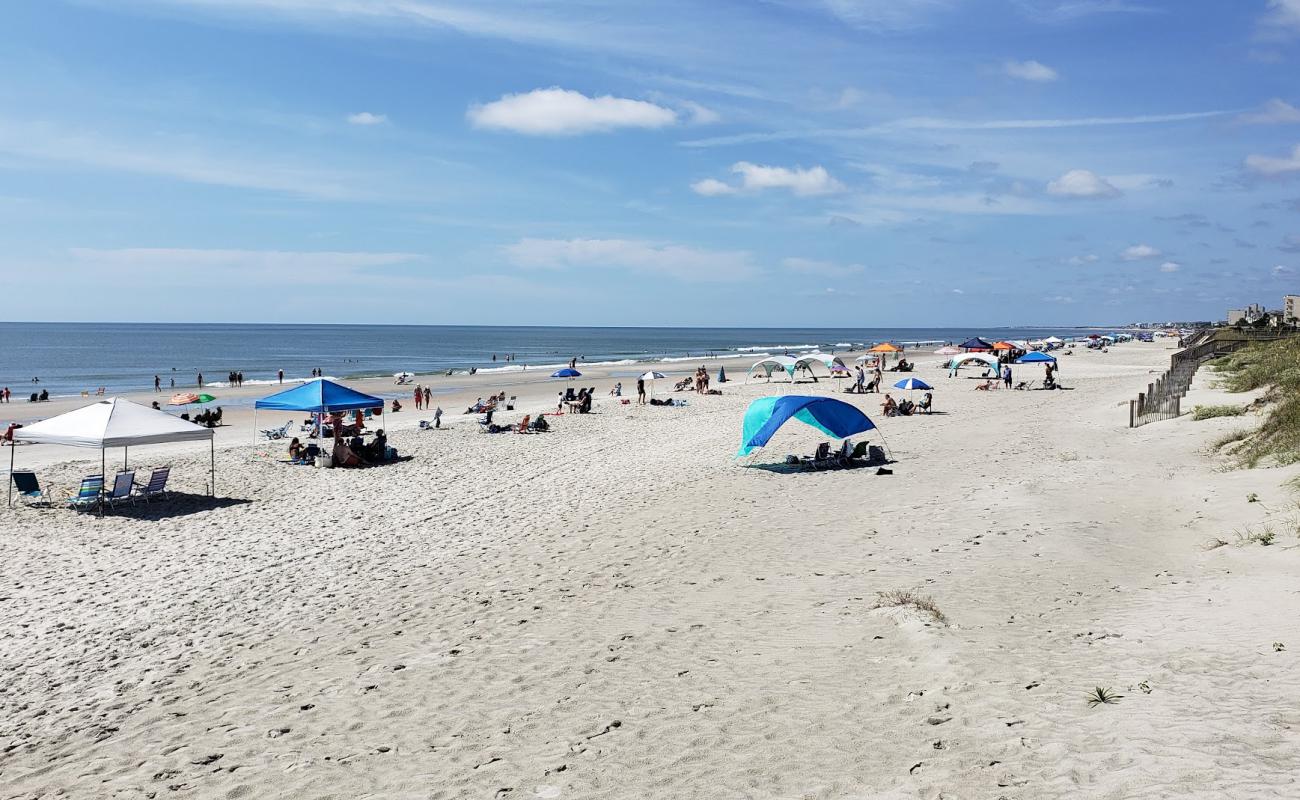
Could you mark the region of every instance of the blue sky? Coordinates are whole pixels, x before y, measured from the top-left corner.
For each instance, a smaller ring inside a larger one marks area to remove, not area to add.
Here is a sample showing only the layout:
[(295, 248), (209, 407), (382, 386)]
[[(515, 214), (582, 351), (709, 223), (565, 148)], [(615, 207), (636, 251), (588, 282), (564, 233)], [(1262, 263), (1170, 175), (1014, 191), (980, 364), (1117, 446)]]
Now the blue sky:
[(475, 324), (749, 325), (895, 326), (1112, 323), (1138, 319), (1220, 318), (1227, 308), (1300, 291), (1300, 0), (659, 0), (655, 4), (588, 0), (50, 0), (10, 4), (0, 36), (0, 272), (11, 318), (41, 320), (364, 322)]

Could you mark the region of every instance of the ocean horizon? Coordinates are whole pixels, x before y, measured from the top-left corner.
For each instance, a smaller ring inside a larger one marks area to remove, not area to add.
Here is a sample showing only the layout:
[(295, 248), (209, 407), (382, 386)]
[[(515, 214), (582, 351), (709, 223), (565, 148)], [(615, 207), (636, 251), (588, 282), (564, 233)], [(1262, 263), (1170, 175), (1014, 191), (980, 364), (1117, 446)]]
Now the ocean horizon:
[(406, 371), (417, 373), (512, 371), (560, 367), (573, 358), (590, 365), (673, 363), (701, 359), (741, 359), (782, 352), (851, 350), (886, 341), (912, 346), (958, 341), (977, 335), (997, 335), (1001, 338), (1037, 338), (1106, 329), (1097, 326), (856, 328), (784, 327), (630, 327), (397, 325), (257, 323), (128, 323), (0, 322), (0, 334), (5, 344), (0, 362), (0, 386), (8, 386), (16, 397), (44, 389), (54, 398), (104, 388), (107, 394), (151, 390), (155, 374), (168, 389), (195, 386), (201, 371), (206, 386), (223, 387), (230, 372), (243, 372), (245, 385), (276, 383), (281, 369), (287, 381), (305, 378), (315, 370), (340, 379), (375, 377)]

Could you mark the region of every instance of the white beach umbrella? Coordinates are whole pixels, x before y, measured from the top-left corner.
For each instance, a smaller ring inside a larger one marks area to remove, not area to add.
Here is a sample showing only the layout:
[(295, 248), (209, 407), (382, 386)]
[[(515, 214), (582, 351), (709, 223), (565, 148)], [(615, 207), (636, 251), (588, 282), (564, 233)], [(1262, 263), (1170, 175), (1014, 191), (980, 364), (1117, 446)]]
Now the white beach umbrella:
[(641, 380), (651, 382), (650, 393), (653, 398), (654, 391), (654, 381), (657, 379), (662, 379), (667, 377), (664, 373), (652, 370), (647, 372), (640, 376)]

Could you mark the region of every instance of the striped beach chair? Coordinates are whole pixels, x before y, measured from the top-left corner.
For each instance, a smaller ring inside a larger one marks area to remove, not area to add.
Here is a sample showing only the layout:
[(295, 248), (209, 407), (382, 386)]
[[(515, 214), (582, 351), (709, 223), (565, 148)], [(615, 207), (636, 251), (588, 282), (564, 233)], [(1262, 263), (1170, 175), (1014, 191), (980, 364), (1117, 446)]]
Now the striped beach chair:
[(104, 479), (102, 475), (93, 475), (83, 478), (78, 493), (67, 501), (68, 508), (81, 509), (93, 508), (99, 505), (104, 486)]

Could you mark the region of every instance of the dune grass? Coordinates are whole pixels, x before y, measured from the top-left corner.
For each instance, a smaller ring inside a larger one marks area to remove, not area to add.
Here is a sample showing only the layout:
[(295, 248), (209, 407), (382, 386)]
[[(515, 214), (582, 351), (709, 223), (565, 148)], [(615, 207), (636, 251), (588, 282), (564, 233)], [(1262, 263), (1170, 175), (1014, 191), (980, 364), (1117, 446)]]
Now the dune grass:
[(1247, 409), (1243, 406), (1231, 405), (1196, 405), (1192, 412), (1192, 419), (1197, 421), (1222, 417), (1234, 417), (1243, 415)]
[(1265, 388), (1262, 398), (1268, 409), (1262, 423), (1224, 451), (1242, 466), (1252, 467), (1262, 464), (1286, 465), (1300, 461), (1300, 336), (1271, 342), (1255, 343), (1210, 363), (1218, 374), (1220, 386), (1233, 393)]
[(902, 607), (912, 607), (929, 615), (935, 623), (946, 625), (948, 621), (945, 615), (930, 596), (924, 596), (914, 591), (906, 590), (892, 590), (879, 593), (873, 608)]

